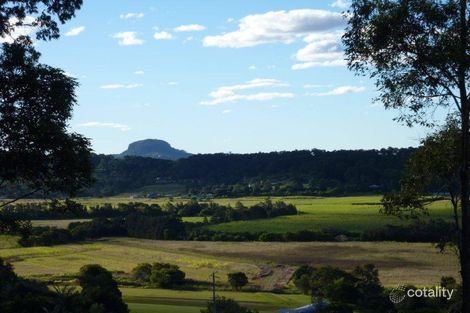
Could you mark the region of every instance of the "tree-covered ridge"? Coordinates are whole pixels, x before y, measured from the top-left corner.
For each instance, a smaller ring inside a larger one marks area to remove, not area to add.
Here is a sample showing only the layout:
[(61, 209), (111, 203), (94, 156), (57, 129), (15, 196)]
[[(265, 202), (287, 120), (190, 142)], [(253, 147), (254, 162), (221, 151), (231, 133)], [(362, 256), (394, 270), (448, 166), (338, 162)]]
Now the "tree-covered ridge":
[(193, 194), (202, 193), (212, 193), (217, 196), (233, 196), (259, 194), (271, 195), (306, 194), (328, 195), (392, 190), (398, 186), (403, 165), (414, 148), (388, 148), (379, 150), (341, 150), (337, 151), (313, 150), (303, 150), (288, 152), (279, 152), (244, 154), (199, 154), (174, 161), (137, 157), (127, 157), (123, 159), (117, 159), (112, 156), (94, 155), (92, 159), (96, 181), (94, 186), (85, 191), (86, 195), (101, 196), (112, 195), (131, 191), (147, 185), (177, 183), (185, 185), (187, 193)]

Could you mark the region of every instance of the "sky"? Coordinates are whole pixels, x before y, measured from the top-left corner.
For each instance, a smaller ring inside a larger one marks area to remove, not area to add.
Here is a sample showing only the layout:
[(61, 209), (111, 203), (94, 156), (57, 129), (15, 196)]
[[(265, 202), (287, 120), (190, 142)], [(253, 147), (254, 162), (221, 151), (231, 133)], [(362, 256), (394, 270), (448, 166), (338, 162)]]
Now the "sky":
[(148, 138), (164, 139), (175, 147), (193, 153), (209, 153), (222, 152), (245, 153), (319, 148), (329, 150), (417, 146), (426, 129), (406, 127), (392, 120), (399, 112), (385, 109), (372, 99), (378, 95), (371, 79), (354, 75), (347, 68), (340, 39), (346, 25), (342, 13), (350, 5), (344, 0), (309, 1), (299, 0), (230, 1), (202, 0), (155, 1), (147, 0), (86, 0), (76, 17), (61, 27), (61, 39), (50, 42), (37, 42), (37, 48), (42, 54), (42, 62), (62, 69), (79, 81), (78, 100), (69, 128), (90, 138), (95, 152), (108, 154), (123, 152), (131, 142)]

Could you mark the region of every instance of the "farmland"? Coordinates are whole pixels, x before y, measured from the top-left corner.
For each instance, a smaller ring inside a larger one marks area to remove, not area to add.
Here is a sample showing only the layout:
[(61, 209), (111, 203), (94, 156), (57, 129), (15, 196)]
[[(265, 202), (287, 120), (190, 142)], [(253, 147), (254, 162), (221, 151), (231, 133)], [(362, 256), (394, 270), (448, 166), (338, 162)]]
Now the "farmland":
[[(366, 196), (322, 198), (305, 196), (303, 197), (272, 197), (272, 201), (281, 200), (296, 206), (300, 214), (291, 216), (284, 216), (268, 219), (245, 221), (238, 221), (210, 226), (210, 229), (229, 232), (292, 232), (304, 230), (316, 230), (331, 228), (353, 231), (361, 231), (379, 228), (389, 224), (399, 225), (406, 222), (392, 216), (385, 216), (379, 212), (381, 196)], [(175, 202), (184, 202), (190, 200), (186, 198), (132, 199), (128, 197), (110, 197), (106, 198), (81, 198), (73, 199), (87, 206), (92, 206), (107, 203), (115, 205), (132, 201), (137, 202), (143, 202), (149, 204), (154, 203), (162, 205), (171, 200)], [(436, 218), (450, 219), (452, 213), (450, 203), (446, 201), (438, 201), (429, 206), (429, 215), (423, 219)], [(264, 200), (264, 197), (244, 197), (242, 198), (224, 198), (210, 200), (218, 203), (234, 205), (238, 200), (248, 207)], [(67, 226), (67, 222), (54, 221), (48, 223), (55, 226), (62, 227)], [(201, 222), (203, 218), (195, 217), (188, 217), (183, 220), (190, 222)], [(43, 221), (37, 221), (35, 225), (49, 225)]]
[[(297, 294), (289, 279), (294, 270), (301, 264), (310, 264), (315, 266), (330, 265), (349, 270), (358, 265), (373, 263), (379, 268), (381, 282), (388, 287), (403, 283), (422, 285), (435, 285), (442, 276), (458, 276), (457, 258), (451, 252), (441, 253), (432, 245), (427, 243), (365, 242), (291, 242), (285, 243), (243, 242), (239, 243), (227, 242), (162, 241), (127, 238), (106, 238), (88, 242), (54, 246), (25, 248), (17, 246), (15, 237), (1, 236), (0, 241), (0, 257), (12, 263), (17, 273), (22, 276), (48, 281), (52, 281), (75, 274), (84, 264), (97, 263), (119, 275), (130, 272), (138, 263), (166, 262), (178, 265), (186, 273), (188, 278), (203, 283), (202, 287), (197, 290), (187, 291), (135, 288), (122, 288), (123, 296), (133, 313), (162, 312), (197, 313), (211, 296), (207, 286), (212, 272), (217, 272), (217, 288), (219, 294), (235, 299), (250, 307), (258, 308), (262, 312), (274, 312), (281, 307), (296, 307), (310, 302), (308, 297)], [(388, 224), (406, 223), (397, 218), (384, 216), (379, 212), (379, 196), (332, 198), (298, 197), (272, 198), (297, 205), (300, 214), (269, 219), (234, 222), (207, 226), (214, 230), (233, 231), (262, 231), (279, 232), (333, 228), (355, 231), (378, 228)], [(132, 199), (123, 197), (109, 198), (75, 199), (88, 206), (105, 203), (114, 204), (133, 201), (163, 204), (171, 199)], [(230, 292), (226, 279), (227, 273), (236, 271), (244, 271), (251, 280), (245, 292)], [(430, 218), (450, 218), (450, 205), (445, 202), (438, 202), (429, 207)], [(238, 200), (249, 206), (264, 200), (261, 196), (235, 199), (213, 199), (217, 203), (234, 205)], [(43, 220), (32, 222), (37, 226), (49, 225), (64, 228), (73, 220)], [(271, 291), (285, 286), (287, 293), (278, 295)], [(200, 217), (184, 218), (188, 222), (202, 221)], [(189, 199), (172, 199), (174, 203)]]
[(234, 271), (243, 271), (256, 278), (263, 268), (271, 268), (273, 275), (252, 280), (252, 287), (262, 290), (271, 290), (278, 284), (288, 283), (283, 275), (291, 269), (301, 264), (330, 265), (351, 269), (355, 266), (367, 263), (375, 263), (379, 268), (382, 282), (387, 285), (397, 284), (404, 280), (410, 283), (421, 284), (429, 284), (436, 283), (442, 275), (455, 275), (457, 267), (456, 260), (451, 253), (442, 254), (430, 244), (422, 243), (397, 243), (387, 242), (369, 243), (365, 242), (299, 243), (272, 243), (250, 242), (241, 243), (217, 242), (158, 241), (127, 238), (106, 238), (94, 242), (78, 244), (61, 245), (52, 247), (10, 248), (0, 249), (0, 256), (13, 264), (20, 275), (28, 277), (44, 277), (76, 273), (81, 266), (91, 263), (98, 263), (113, 271), (130, 272), (133, 267), (142, 262), (166, 262), (177, 264), (187, 273), (188, 277), (200, 281), (209, 281), (210, 274), (215, 270), (224, 282), (226, 273)]

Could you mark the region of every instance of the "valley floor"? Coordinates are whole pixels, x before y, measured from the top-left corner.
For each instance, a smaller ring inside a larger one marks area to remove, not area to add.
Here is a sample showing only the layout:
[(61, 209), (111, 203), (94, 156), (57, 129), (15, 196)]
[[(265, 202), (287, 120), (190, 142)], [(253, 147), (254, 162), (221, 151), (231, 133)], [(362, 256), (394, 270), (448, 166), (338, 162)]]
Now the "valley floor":
[(13, 247), (0, 249), (0, 256), (13, 264), (17, 273), (23, 276), (44, 278), (48, 276), (72, 274), (85, 264), (98, 263), (110, 270), (128, 272), (139, 263), (148, 262), (166, 262), (179, 265), (189, 278), (200, 281), (209, 281), (210, 274), (214, 271), (218, 273), (220, 280), (225, 282), (227, 273), (237, 271), (246, 272), (251, 279), (253, 288), (268, 291), (287, 284), (292, 270), (297, 266), (303, 264), (338, 266), (345, 269), (351, 269), (358, 265), (373, 263), (379, 268), (381, 281), (386, 285), (405, 283), (424, 285), (437, 283), (442, 275), (456, 276), (458, 266), (456, 257), (451, 253), (440, 253), (433, 245), (425, 243), (363, 242), (316, 242), (300, 243), (296, 242), (282, 243), (244, 242), (240, 243), (226, 242), (161, 241), (126, 238), (106, 238), (95, 242), (47, 247), (37, 247), (25, 248)]

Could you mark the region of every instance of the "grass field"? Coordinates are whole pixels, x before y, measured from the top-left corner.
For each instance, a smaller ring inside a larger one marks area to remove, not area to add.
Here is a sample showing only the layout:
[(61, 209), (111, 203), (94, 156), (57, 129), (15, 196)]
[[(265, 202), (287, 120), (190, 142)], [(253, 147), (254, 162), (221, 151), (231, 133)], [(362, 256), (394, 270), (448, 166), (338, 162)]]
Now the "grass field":
[[(294, 204), (298, 209), (300, 214), (293, 216), (285, 216), (268, 219), (232, 222), (210, 226), (212, 230), (231, 232), (275, 232), (279, 233), (286, 232), (295, 232), (303, 230), (318, 230), (326, 228), (333, 228), (351, 231), (360, 231), (379, 228), (389, 224), (402, 224), (406, 222), (392, 216), (385, 216), (379, 212), (381, 196), (334, 197), (330, 198), (307, 197), (273, 197), (272, 201), (281, 200)], [(85, 205), (90, 206), (106, 203), (114, 205), (132, 201), (150, 203), (156, 203), (161, 205), (169, 201), (169, 198), (147, 199), (131, 199), (127, 197), (110, 197), (106, 198), (80, 198), (74, 199)], [(436, 218), (451, 219), (451, 207), (448, 201), (440, 201), (432, 204), (429, 208), (429, 216), (424, 219)], [(224, 198), (211, 200), (218, 203), (234, 205), (238, 201), (248, 206), (261, 202), (266, 198), (260, 197), (246, 197), (242, 198)], [(35, 225), (49, 225), (61, 227), (68, 225), (67, 221), (34, 221)], [(202, 222), (203, 218), (199, 217), (185, 217), (184, 220), (188, 222)], [(174, 202), (182, 202), (190, 200), (185, 198), (174, 198)]]
[[(199, 313), (201, 308), (205, 307), (208, 300), (212, 295), (210, 291), (179, 291), (155, 289), (127, 288), (121, 288), (122, 293), (125, 300), (131, 309), (132, 313), (168, 312), (183, 313)], [(277, 294), (262, 292), (253, 293), (239, 292), (222, 291), (217, 293), (220, 296), (235, 299), (243, 305), (248, 307), (255, 308), (264, 313), (271, 313), (278, 312), (279, 308), (292, 308), (304, 305), (310, 303), (310, 297), (296, 294)]]
[[(214, 230), (230, 232), (275, 232), (279, 233), (286, 232), (295, 232), (303, 230), (318, 230), (326, 228), (333, 228), (351, 231), (360, 231), (379, 228), (389, 224), (401, 224), (405, 222), (396, 217), (380, 214), (379, 196), (367, 196), (363, 197), (349, 197), (327, 198), (301, 197), (288, 197), (281, 199), (287, 202), (295, 204), (301, 214), (293, 216), (285, 216), (269, 219), (246, 221), (238, 221), (210, 226), (210, 229)], [(432, 204), (429, 208), (429, 218), (438, 218), (449, 219), (451, 216), (451, 209), (450, 204), (446, 201), (441, 201)], [(260, 198), (239, 199), (246, 204), (252, 204), (261, 200)], [(235, 203), (238, 199), (224, 199), (216, 201), (231, 204)]]
[[(302, 264), (337, 266), (346, 269), (351, 269), (358, 265), (373, 263), (378, 266), (382, 283), (387, 286), (395, 286), (399, 284), (436, 285), (442, 276), (458, 276), (457, 258), (451, 253), (442, 254), (430, 244), (420, 244), (385, 242), (314, 242), (308, 243), (216, 242), (157, 241), (127, 238), (107, 238), (93, 242), (46, 247), (21, 248), (16, 244), (17, 237), (0, 236), (0, 256), (13, 264), (16, 272), (23, 276), (40, 279), (54, 280), (54, 276), (59, 276), (76, 273), (81, 266), (92, 263), (98, 263), (112, 271), (122, 271), (129, 273), (133, 267), (142, 262), (166, 262), (179, 265), (188, 278), (209, 283), (211, 273), (216, 271), (218, 276), (218, 290), (227, 290), (226, 274), (235, 271), (244, 271), (250, 279), (250, 289), (261, 291), (256, 293), (220, 291), (219, 294), (233, 298), (248, 306), (257, 308), (264, 313), (273, 313), (283, 307), (296, 307), (309, 303), (309, 298), (296, 294), (275, 294), (268, 291), (282, 287), (292, 288), (289, 279), (296, 267)], [(297, 206), (300, 215), (213, 225), (211, 229), (232, 232), (244, 231), (293, 232), (301, 230), (317, 230), (328, 227), (355, 231), (378, 228), (388, 224), (405, 223), (397, 218), (379, 214), (379, 196), (329, 198), (299, 197), (272, 198), (272, 200), (283, 200)], [(166, 312), (185, 313), (199, 313), (211, 294), (207, 291), (179, 291), (137, 288), (122, 288), (124, 298), (134, 313)], [(162, 204), (168, 202), (170, 198), (150, 199), (131, 199), (127, 197), (76, 199), (87, 206), (105, 203), (114, 204), (133, 201)], [(447, 202), (438, 202), (430, 206), (430, 218), (450, 218), (451, 209)], [(264, 197), (248, 197), (237, 199), (213, 199), (217, 203), (234, 205), (238, 201), (251, 205), (263, 201)], [(34, 225), (65, 227), (73, 220), (50, 220), (46, 221), (33, 221)], [(200, 217), (183, 218), (188, 222), (203, 221)], [(175, 198), (174, 202), (185, 201), (189, 199)], [(266, 277), (260, 273), (269, 273)]]
[[(349, 269), (361, 264), (374, 263), (379, 267), (381, 281), (388, 286), (404, 282), (418, 284), (436, 284), (443, 275), (457, 276), (457, 259), (451, 254), (441, 254), (431, 244), (419, 244), (384, 242), (369, 243), (365, 242), (325, 243), (318, 242), (306, 243), (276, 243), (246, 242), (242, 243), (216, 242), (157, 241), (126, 238), (108, 238), (95, 242), (55, 246), (51, 247), (7, 248), (0, 249), (0, 256), (13, 264), (17, 272), (22, 276), (43, 278), (52, 275), (75, 274), (82, 265), (93, 263), (99, 263), (110, 270), (130, 272), (133, 267), (142, 262), (167, 262), (179, 265), (189, 278), (208, 282), (213, 271), (217, 271), (220, 278), (219, 283), (226, 283), (226, 273), (243, 270), (251, 279), (251, 287), (267, 290), (286, 285), (295, 267), (302, 264), (323, 265), (331, 265)], [(261, 271), (270, 271), (271, 275), (259, 279)]]
[(64, 229), (68, 227), (70, 223), (76, 222), (80, 222), (89, 221), (89, 219), (69, 219), (67, 220), (34, 220), (32, 221), (32, 225), (36, 227), (50, 226), (51, 227), (64, 228)]

